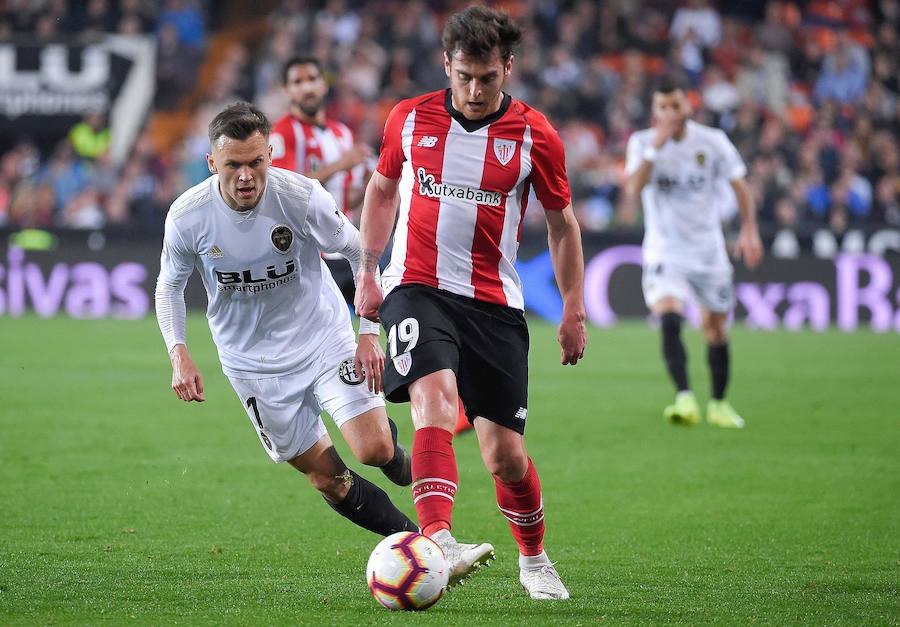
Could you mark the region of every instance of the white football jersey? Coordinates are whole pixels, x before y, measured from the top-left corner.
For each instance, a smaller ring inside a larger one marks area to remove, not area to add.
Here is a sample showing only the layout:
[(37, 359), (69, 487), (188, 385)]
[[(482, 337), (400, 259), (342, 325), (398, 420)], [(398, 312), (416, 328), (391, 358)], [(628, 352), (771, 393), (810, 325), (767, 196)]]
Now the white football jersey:
[(223, 202), (216, 174), (183, 194), (173, 203), (166, 219), (157, 294), (157, 314), (169, 349), (185, 340), (177, 330), (166, 332), (171, 313), (168, 303), (159, 303), (161, 293), (181, 293), (195, 266), (201, 275), (208, 297), (207, 317), (224, 373), (230, 377), (259, 378), (295, 372), (317, 363), (326, 347), (355, 340), (347, 305), (321, 256), (321, 252), (341, 252), (355, 244), (358, 251), (358, 232), (336, 207), (333, 199), (318, 182), (293, 172), (272, 167), (268, 171), (266, 188), (257, 206), (246, 213), (237, 212)]
[[(722, 130), (688, 120), (684, 137), (680, 142), (670, 139), (659, 149), (649, 181), (641, 193), (645, 225), (643, 251), (645, 264), (664, 263), (692, 271), (714, 271), (731, 270), (720, 223), (719, 204), (724, 201), (719, 196), (717, 181), (731, 182), (746, 175), (746, 167), (737, 150)], [(655, 130), (651, 128), (636, 132), (630, 137), (627, 148), (626, 172), (630, 177), (643, 163), (643, 152), (653, 141)]]

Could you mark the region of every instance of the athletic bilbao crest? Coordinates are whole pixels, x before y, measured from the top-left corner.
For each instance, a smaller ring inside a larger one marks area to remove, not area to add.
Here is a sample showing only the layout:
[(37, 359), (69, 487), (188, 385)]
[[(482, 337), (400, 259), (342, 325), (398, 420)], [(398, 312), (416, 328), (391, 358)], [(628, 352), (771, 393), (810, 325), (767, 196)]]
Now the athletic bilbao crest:
[(406, 352), (394, 357), (392, 361), (397, 372), (402, 376), (406, 376), (410, 371), (412, 364), (412, 357), (410, 352)]
[(284, 254), (289, 250), (293, 241), (293, 234), (290, 228), (284, 225), (276, 225), (271, 232), (271, 240), (273, 245), (277, 252)]
[(499, 139), (495, 138), (494, 141), (494, 153), (501, 165), (506, 166), (515, 154), (516, 142), (512, 140)]

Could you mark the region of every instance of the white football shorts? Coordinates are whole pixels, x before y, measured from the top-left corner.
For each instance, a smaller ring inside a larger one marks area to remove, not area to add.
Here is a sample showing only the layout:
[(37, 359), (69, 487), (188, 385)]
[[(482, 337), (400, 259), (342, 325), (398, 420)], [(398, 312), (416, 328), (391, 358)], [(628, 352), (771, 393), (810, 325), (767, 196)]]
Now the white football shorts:
[(645, 302), (649, 309), (663, 297), (673, 297), (683, 302), (693, 295), (698, 304), (714, 313), (728, 313), (734, 305), (734, 292), (731, 267), (702, 272), (687, 271), (665, 263), (654, 263), (644, 266), (642, 277), (642, 285)]
[(385, 405), (383, 396), (369, 391), (364, 379), (358, 376), (354, 366), (355, 344), (351, 344), (342, 350), (327, 352), (316, 369), (260, 379), (229, 378), (264, 448), (273, 461), (278, 462), (289, 460), (305, 452), (327, 433), (321, 417), (322, 410), (327, 412), (339, 428), (346, 422), (367, 411)]

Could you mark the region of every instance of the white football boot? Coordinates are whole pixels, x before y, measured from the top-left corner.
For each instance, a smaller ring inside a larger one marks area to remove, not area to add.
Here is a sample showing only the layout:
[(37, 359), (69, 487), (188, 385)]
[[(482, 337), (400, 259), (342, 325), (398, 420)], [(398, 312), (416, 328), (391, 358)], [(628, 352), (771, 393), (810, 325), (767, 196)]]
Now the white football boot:
[(520, 574), (520, 583), (532, 599), (543, 600), (568, 600), (570, 596), (552, 562), (550, 562), (545, 552), (537, 556), (519, 556)]
[(474, 544), (459, 543), (454, 539), (449, 530), (443, 529), (435, 533), (431, 537), (442, 549), (449, 568), (449, 578), (447, 588), (460, 584), (464, 584), (466, 580), (483, 566), (489, 566), (491, 561), (495, 559), (494, 547), (489, 543)]

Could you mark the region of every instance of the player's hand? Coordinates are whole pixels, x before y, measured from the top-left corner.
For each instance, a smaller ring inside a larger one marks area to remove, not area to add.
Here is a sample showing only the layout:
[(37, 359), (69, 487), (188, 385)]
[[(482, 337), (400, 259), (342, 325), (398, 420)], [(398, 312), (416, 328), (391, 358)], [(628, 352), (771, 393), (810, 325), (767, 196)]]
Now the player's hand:
[(376, 281), (374, 272), (361, 270), (357, 275), (356, 288), (354, 303), (357, 315), (373, 321), (380, 321), (378, 310), (383, 300), (383, 295), (380, 287)]
[(578, 313), (572, 314), (564, 312), (562, 321), (558, 328), (558, 333), (557, 338), (561, 348), (561, 365), (576, 365), (579, 359), (583, 358), (584, 351), (586, 343), (585, 315), (583, 311)]
[(340, 161), (342, 170), (349, 170), (360, 164), (368, 161), (373, 155), (373, 149), (367, 144), (362, 144), (356, 143), (350, 149), (341, 156)]
[(658, 149), (662, 147), (665, 143), (675, 135), (680, 127), (682, 121), (680, 116), (670, 111), (663, 111), (655, 120), (653, 126), (655, 133), (653, 143), (654, 147)]
[(742, 226), (740, 230), (738, 238), (735, 245), (735, 256), (743, 261), (746, 266), (751, 269), (758, 265), (763, 256), (763, 249), (757, 228), (753, 227)]
[(202, 375), (183, 344), (178, 344), (170, 354), (173, 371), (172, 380), (172, 389), (179, 398), (187, 402), (194, 401), (203, 402), (205, 399)]
[(355, 359), (355, 366), (357, 373), (361, 376), (365, 375), (366, 385), (371, 392), (380, 393), (383, 389), (382, 385), (384, 368), (385, 355), (380, 344), (380, 339), (378, 335), (370, 334), (359, 334), (358, 343)]

